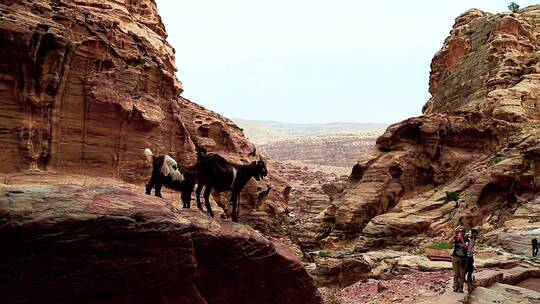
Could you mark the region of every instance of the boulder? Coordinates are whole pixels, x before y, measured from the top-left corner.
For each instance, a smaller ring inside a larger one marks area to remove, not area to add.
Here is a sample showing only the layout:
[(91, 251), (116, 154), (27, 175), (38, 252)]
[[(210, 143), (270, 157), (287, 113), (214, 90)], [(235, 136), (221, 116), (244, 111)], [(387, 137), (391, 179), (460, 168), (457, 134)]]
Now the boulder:
[(195, 303), (321, 303), (321, 299), (313, 280), (292, 252), (278, 240), (270, 240), (245, 225), (215, 220), (194, 209), (175, 210), (164, 200), (128, 190), (133, 186), (73, 185), (0, 185), (0, 268), (0, 303), (11, 303)]

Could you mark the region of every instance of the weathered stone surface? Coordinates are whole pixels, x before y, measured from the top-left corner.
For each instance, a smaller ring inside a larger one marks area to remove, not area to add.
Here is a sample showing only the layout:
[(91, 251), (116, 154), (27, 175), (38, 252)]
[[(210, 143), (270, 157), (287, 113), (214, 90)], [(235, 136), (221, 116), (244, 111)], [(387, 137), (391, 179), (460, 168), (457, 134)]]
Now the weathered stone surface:
[[(144, 148), (149, 147), (156, 153), (169, 153), (184, 167), (193, 164), (196, 158), (195, 143), (224, 155), (236, 162), (247, 162), (254, 159), (249, 154), (254, 147), (233, 122), (180, 96), (182, 86), (175, 76), (174, 50), (166, 40), (167, 35), (153, 0), (130, 1), (96, 0), (67, 1), (63, 0), (13, 0), (0, 3), (0, 144), (3, 152), (0, 158), (0, 173), (10, 173), (33, 169), (82, 174), (90, 176), (113, 177), (132, 183), (141, 183), (149, 177), (150, 169), (142, 154)], [(275, 174), (271, 174), (269, 180), (271, 191), (265, 193), (268, 189), (267, 182), (250, 182), (240, 198), (240, 217), (253, 211), (263, 211), (249, 217), (263, 222), (285, 210), (287, 184)], [(217, 202), (229, 213), (228, 199), (216, 197)]]
[(439, 271), (437, 272), (416, 272), (408, 274), (394, 276), (386, 280), (370, 280), (358, 282), (342, 290), (335, 294), (340, 303), (349, 304), (371, 303), (376, 304), (399, 303), (408, 303), (413, 304), (424, 303), (438, 296), (446, 284), (450, 275), (447, 271)]
[[(465, 168), (476, 160), (492, 158), (507, 143), (507, 137), (515, 127), (505, 122), (475, 115), (446, 115), (438, 114), (410, 119), (392, 126), (378, 139), (376, 150), (364, 155), (358, 165), (365, 169), (359, 181), (352, 181), (346, 186), (344, 194), (335, 203), (333, 234), (349, 239), (365, 229), (366, 234), (396, 235), (396, 230), (413, 235), (425, 230), (432, 220), (425, 217), (426, 212), (445, 204), (442, 197), (431, 197), (429, 205), (416, 207), (423, 207), (423, 212), (414, 217), (397, 219), (407, 209), (397, 205), (399, 202), (453, 181), (461, 174)], [(388, 215), (368, 224), (371, 219), (389, 211)], [(385, 217), (396, 218), (393, 228), (389, 226), (389, 221)]]
[(338, 286), (342, 288), (350, 285), (360, 280), (368, 277), (370, 272), (370, 265), (358, 254), (352, 254), (354, 255), (340, 256), (339, 258), (329, 257), (316, 258), (316, 266), (315, 270), (311, 272), (317, 282), (318, 286)]
[[(129, 181), (139, 180), (144, 173), (140, 151), (146, 146), (159, 146), (161, 151), (178, 151), (180, 147), (192, 145), (180, 119), (178, 96), (182, 89), (174, 74), (174, 51), (166, 41), (166, 35), (153, 1), (30, 1), (2, 1), (0, 20), (0, 71), (2, 75), (0, 82), (2, 144), (6, 152), (0, 166), (1, 172), (11, 172), (30, 168), (51, 169), (62, 171), (117, 176)], [(175, 155), (180, 160), (185, 155)]]
[(491, 116), (509, 121), (521, 121), (540, 118), (540, 105), (537, 101), (539, 92), (537, 88), (540, 80), (538, 55), (540, 18), (540, 6), (530, 6), (517, 13), (490, 14), (476, 10), (470, 10), (458, 17), (450, 34), (440, 51), (434, 57), (431, 65), (430, 90), (432, 97), (424, 107), (424, 113), (428, 114), (455, 111), (481, 112)]
[(287, 209), (288, 220), (282, 222), (282, 226), (287, 229), (289, 237), (305, 252), (321, 249), (322, 247), (321, 239), (323, 235), (320, 230), (321, 213), (328, 207), (333, 198), (343, 191), (344, 180), (346, 176), (338, 178), (335, 173), (312, 169), (306, 166), (304, 167), (288, 163), (277, 163), (271, 162), (280, 176), (287, 180), (291, 187)]
[(527, 227), (519, 226), (513, 229), (511, 228), (502, 228), (496, 229), (487, 233), (484, 237), (486, 244), (497, 246), (496, 245), (500, 246), (506, 250), (513, 253), (530, 256), (532, 253), (531, 241), (533, 237), (538, 237), (536, 236), (540, 233), (540, 229), (527, 229)]
[(451, 261), (451, 254), (449, 250), (439, 249), (434, 249), (426, 248), (425, 251), (425, 256), (429, 259), (433, 261)]
[(525, 304), (529, 303), (532, 304), (540, 302), (540, 292), (516, 286), (498, 283), (496, 283), (487, 288), (481, 287), (476, 288), (472, 294), (470, 295), (468, 303), (474, 304), (503, 303), (521, 303)]
[(161, 199), (131, 191), (132, 186), (18, 185), (0, 185), (0, 245), (3, 249), (0, 254), (0, 303), (46, 302), (61, 303), (246, 303), (322, 303), (315, 284), (293, 253), (277, 240), (270, 240), (244, 225), (212, 220), (197, 210), (183, 210), (175, 212)]

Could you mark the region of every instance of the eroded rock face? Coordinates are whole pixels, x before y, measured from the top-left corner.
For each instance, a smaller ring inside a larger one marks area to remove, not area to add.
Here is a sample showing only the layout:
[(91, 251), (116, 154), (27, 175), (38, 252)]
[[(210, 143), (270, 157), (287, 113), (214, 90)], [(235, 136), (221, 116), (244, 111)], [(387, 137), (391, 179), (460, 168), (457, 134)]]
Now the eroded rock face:
[(450, 34), (440, 51), (433, 58), (430, 77), (430, 92), (433, 96), (424, 107), (424, 113), (428, 114), (455, 111), (481, 112), (499, 119), (510, 121), (523, 121), (540, 118), (540, 105), (537, 101), (539, 92), (537, 88), (540, 80), (540, 66), (538, 50), (540, 35), (540, 6), (530, 6), (517, 13), (489, 14), (478, 10), (470, 10), (458, 17)]
[(276, 166), (279, 172), (291, 185), (290, 199), (288, 209), (289, 221), (283, 223), (288, 229), (288, 236), (298, 244), (305, 253), (312, 251), (321, 249), (321, 238), (319, 224), (321, 220), (321, 212), (328, 207), (334, 196), (339, 195), (343, 182), (333, 173), (318, 171), (312, 171), (307, 167), (302, 167), (286, 163), (278, 163)]
[[(493, 15), (475, 10), (469, 11), (457, 18), (454, 27), (441, 50), (434, 56), (430, 81), (431, 98), (424, 108), (424, 115), (406, 120), (391, 126), (377, 141), (375, 149), (363, 155), (354, 167), (343, 194), (326, 209), (321, 224), (321, 229), (329, 231), (328, 242), (341, 239), (352, 241), (358, 251), (365, 251), (371, 248), (389, 247), (399, 249), (416, 244), (422, 240), (418, 235), (440, 238), (457, 225), (482, 227), (483, 232), (502, 231), (507, 234), (489, 235), (490, 243), (500, 245), (511, 235), (529, 237), (538, 227), (538, 220), (533, 216), (538, 208), (540, 165), (540, 111), (537, 93), (540, 63), (536, 58), (540, 28), (540, 6), (532, 6), (521, 10), (520, 14), (506, 13)], [(457, 196), (457, 203), (448, 198), (447, 192)]]
[(0, 303), (40, 302), (61, 303), (128, 303), (322, 303), (315, 284), (302, 265), (284, 245), (276, 240), (269, 240), (246, 226), (224, 221), (213, 221), (197, 210), (173, 211), (163, 200), (131, 191), (121, 186), (27, 185), (0, 185), (0, 245), (3, 249), (0, 254)]
[(12, 161), (1, 161), (0, 171), (7, 172), (35, 167), (65, 171), (83, 171), (90, 174), (113, 175), (129, 180), (140, 180), (141, 163), (137, 155), (144, 146), (159, 145), (164, 151), (175, 151), (190, 143), (179, 113), (178, 95), (181, 91), (181, 85), (174, 76), (174, 51), (165, 40), (166, 36), (154, 3), (150, 1), (20, 1), (3, 1), (1, 5), (0, 41), (1, 71), (2, 127), (4, 131), (1, 140), (7, 151), (6, 157)]
[[(196, 158), (195, 143), (238, 162), (249, 162), (258, 156), (248, 156), (254, 147), (233, 122), (180, 96), (182, 85), (175, 77), (174, 50), (166, 40), (166, 33), (153, 0), (130, 1), (96, 0), (67, 1), (63, 0), (13, 0), (0, 3), (0, 145), (4, 148), (0, 160), (0, 174), (35, 169), (119, 178), (126, 182), (141, 183), (149, 177), (150, 169), (141, 152), (148, 146), (156, 154), (167, 153), (174, 157), (182, 167), (192, 165)], [(286, 183), (275, 174), (271, 174), (270, 181), (272, 191), (263, 197), (258, 196), (269, 188), (267, 183), (250, 182), (242, 195), (240, 213), (246, 214), (256, 209), (272, 216), (283, 211), (287, 200)], [(257, 217), (262, 220), (269, 215)]]
[[(399, 210), (398, 202), (403, 199), (417, 195), (419, 191), (426, 191), (449, 182), (456, 178), (469, 163), (480, 158), (492, 158), (498, 150), (504, 146), (506, 139), (513, 127), (508, 123), (487, 118), (457, 115), (453, 116), (439, 114), (410, 119), (392, 126), (378, 139), (376, 150), (364, 156), (357, 166), (362, 167), (362, 175), (358, 176), (347, 185), (344, 195), (336, 202), (334, 235), (346, 238), (353, 237), (363, 230), (372, 218), (395, 209)], [(413, 235), (426, 228), (426, 224), (418, 226), (408, 233)], [(406, 227), (395, 227), (400, 231)], [(387, 231), (392, 235), (396, 231)]]

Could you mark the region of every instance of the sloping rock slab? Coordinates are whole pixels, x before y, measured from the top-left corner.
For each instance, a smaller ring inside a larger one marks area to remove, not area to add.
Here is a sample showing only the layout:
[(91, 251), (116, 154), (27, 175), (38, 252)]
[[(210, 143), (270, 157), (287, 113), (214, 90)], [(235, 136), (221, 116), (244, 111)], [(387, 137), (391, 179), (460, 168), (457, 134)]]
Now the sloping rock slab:
[(11, 186), (0, 184), (0, 296), (0, 303), (232, 303), (322, 303), (314, 282), (294, 255), (275, 241), (270, 241), (246, 226), (225, 221), (214, 221), (195, 209), (175, 212), (160, 199), (136, 193), (118, 186), (18, 185)]
[(451, 255), (450, 255), (448, 250), (426, 248), (425, 251), (425, 255), (429, 260), (436, 261), (451, 261)]
[(540, 302), (540, 292), (516, 286), (498, 283), (496, 283), (488, 288), (480, 287), (474, 290), (469, 299), (469, 303), (474, 304), (503, 303), (520, 303), (524, 304), (529, 303), (531, 304)]

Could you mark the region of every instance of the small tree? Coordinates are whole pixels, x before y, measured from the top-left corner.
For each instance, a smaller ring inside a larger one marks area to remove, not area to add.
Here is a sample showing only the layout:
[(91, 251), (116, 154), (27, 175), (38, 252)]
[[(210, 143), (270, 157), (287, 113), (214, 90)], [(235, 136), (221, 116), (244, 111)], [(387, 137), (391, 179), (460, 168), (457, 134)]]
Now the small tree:
[(512, 2), (508, 5), (508, 9), (514, 13), (517, 13), (519, 10), (519, 5), (517, 3), (513, 2)]

